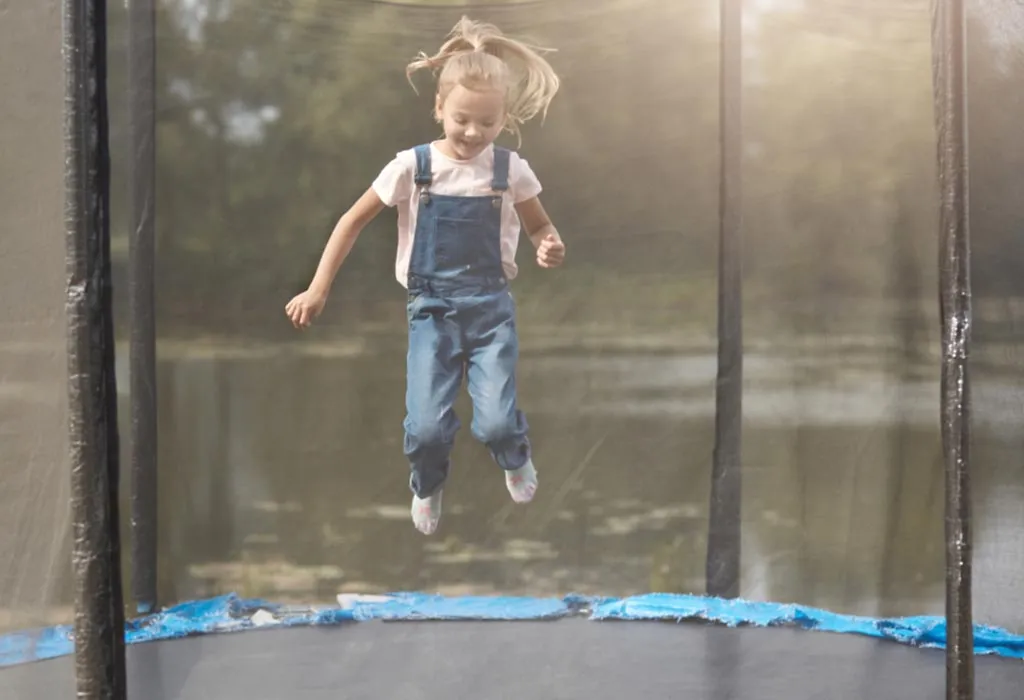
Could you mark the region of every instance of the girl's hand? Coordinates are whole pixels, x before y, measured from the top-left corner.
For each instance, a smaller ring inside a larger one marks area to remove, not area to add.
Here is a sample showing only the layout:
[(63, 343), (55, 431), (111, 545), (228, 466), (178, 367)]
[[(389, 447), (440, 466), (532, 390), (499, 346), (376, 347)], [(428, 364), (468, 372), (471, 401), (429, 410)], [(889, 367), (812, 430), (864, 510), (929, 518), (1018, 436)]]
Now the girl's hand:
[(539, 266), (546, 268), (552, 268), (560, 266), (564, 262), (565, 254), (565, 245), (557, 234), (551, 233), (546, 236), (541, 242), (537, 249), (537, 261)]
[(306, 290), (293, 298), (285, 307), (286, 313), (295, 328), (304, 328), (310, 326), (312, 321), (320, 315), (326, 303), (326, 296), (311, 290)]

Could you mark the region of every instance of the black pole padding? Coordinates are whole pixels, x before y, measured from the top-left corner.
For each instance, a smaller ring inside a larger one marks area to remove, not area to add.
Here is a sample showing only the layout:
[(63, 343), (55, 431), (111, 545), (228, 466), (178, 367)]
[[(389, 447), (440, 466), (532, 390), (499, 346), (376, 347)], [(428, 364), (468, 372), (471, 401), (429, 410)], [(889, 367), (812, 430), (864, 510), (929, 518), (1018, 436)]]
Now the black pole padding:
[(128, 68), (130, 127), (132, 148), (129, 169), (131, 220), (129, 247), (130, 352), (131, 470), (132, 589), (137, 611), (147, 615), (157, 607), (158, 487), (157, 456), (157, 418), (155, 300), (155, 206), (156, 172), (155, 94), (156, 76), (156, 13), (154, 0), (130, 0), (128, 6)]
[(967, 133), (966, 13), (963, 0), (932, 0), (932, 23), (934, 108), (938, 140), (937, 155), (940, 198), (939, 291), (941, 321), (941, 437), (945, 469), (946, 615), (947, 619), (946, 700), (971, 700), (974, 696), (974, 659), (972, 597), (972, 542), (970, 478), (971, 388), (969, 369), (972, 323), (970, 264), (969, 191)]
[(126, 696), (123, 598), (121, 580), (118, 499), (119, 464), (109, 228), (110, 170), (106, 73), (106, 0), (63, 0), (63, 56), (65, 72), (65, 216), (67, 291), (69, 433), (73, 546), (75, 656), (78, 700), (124, 700)]
[(727, 598), (738, 598), (740, 588), (741, 540), (743, 352), (742, 303), (742, 47), (742, 0), (720, 0), (720, 179), (718, 289), (718, 347), (714, 444), (709, 509), (709, 525), (706, 566), (706, 588), (708, 595)]

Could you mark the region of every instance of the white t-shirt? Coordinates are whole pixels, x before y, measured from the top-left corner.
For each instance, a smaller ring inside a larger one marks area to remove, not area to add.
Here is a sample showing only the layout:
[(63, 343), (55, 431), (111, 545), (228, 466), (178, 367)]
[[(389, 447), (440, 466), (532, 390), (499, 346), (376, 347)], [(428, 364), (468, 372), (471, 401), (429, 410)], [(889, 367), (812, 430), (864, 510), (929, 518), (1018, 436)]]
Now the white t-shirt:
[[(395, 269), (396, 278), (402, 286), (407, 286), (407, 276), (419, 204), (419, 187), (415, 185), (416, 157), (413, 148), (399, 152), (372, 183), (372, 188), (387, 207), (397, 207), (398, 229), (398, 244)], [(492, 194), (494, 149), (492, 144), (472, 160), (464, 161), (448, 158), (431, 143), (431, 166), (433, 179), (429, 191), (442, 195), (467, 196)], [(509, 189), (504, 192), (501, 222), (501, 252), (503, 268), (508, 279), (514, 279), (518, 271), (515, 258), (520, 232), (520, 221), (514, 205), (538, 195), (541, 191), (541, 184), (526, 161), (513, 151), (509, 160)]]

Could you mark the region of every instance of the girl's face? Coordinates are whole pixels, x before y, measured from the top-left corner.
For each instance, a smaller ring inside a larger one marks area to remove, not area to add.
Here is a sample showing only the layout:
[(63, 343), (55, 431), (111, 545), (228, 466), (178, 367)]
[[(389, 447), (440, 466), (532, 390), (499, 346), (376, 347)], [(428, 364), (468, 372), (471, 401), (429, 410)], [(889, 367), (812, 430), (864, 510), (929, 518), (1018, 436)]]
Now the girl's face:
[(470, 89), (458, 83), (442, 101), (439, 95), (436, 104), (436, 116), (443, 125), (446, 143), (456, 157), (461, 160), (468, 160), (478, 155), (496, 139), (504, 125), (505, 105), (505, 97), (502, 91), (492, 88)]

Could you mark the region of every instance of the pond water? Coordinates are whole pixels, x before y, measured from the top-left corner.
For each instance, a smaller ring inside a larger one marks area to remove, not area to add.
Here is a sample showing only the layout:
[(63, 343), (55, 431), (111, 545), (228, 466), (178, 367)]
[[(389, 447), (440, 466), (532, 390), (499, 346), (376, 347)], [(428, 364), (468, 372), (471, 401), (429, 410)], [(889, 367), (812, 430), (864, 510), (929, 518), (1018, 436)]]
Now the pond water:
[[(177, 600), (231, 590), (278, 600), (330, 600), (341, 591), (425, 590), (451, 594), (488, 593), (559, 595), (571, 592), (620, 595), (655, 590), (702, 593), (713, 429), (715, 356), (704, 351), (682, 354), (575, 352), (523, 353), (520, 398), (530, 420), (541, 487), (533, 504), (515, 507), (507, 496), (500, 472), (465, 427), (458, 436), (441, 527), (432, 538), (415, 532), (408, 516), (407, 468), (403, 458), (404, 343), (392, 337), (347, 352), (342, 344), (209, 350), (196, 347), (160, 362), (161, 596)], [(875, 616), (943, 612), (943, 471), (938, 422), (938, 376), (935, 358), (902, 359), (876, 349), (825, 351), (810, 346), (773, 354), (751, 352), (746, 361), (743, 509), (743, 597), (789, 601)], [(1022, 564), (1020, 412), (1023, 389), (995, 371), (978, 373), (975, 391), (975, 572), (979, 614), (1009, 624), (1024, 616), (1013, 611), (1015, 573)], [(465, 426), (472, 408), (464, 395), (456, 407)]]

